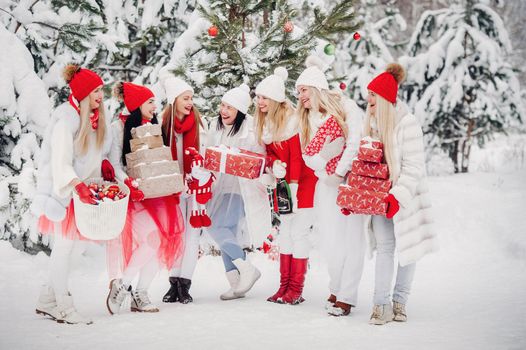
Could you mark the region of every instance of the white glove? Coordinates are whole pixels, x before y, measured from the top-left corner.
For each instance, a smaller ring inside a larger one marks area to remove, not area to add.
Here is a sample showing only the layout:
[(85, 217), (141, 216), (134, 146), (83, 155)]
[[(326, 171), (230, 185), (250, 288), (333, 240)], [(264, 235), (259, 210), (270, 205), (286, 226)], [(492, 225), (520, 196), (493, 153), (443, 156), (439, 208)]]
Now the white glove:
[(280, 179), (285, 177), (286, 175), (286, 168), (287, 164), (286, 163), (279, 160), (275, 160), (272, 167), (272, 172), (276, 178)]
[(293, 207), (293, 212), (297, 212), (298, 207), (297, 206), (297, 198), (298, 184), (296, 183), (290, 183), (289, 186), (291, 194), (292, 203)]
[(345, 140), (343, 137), (339, 137), (334, 140), (331, 143), (330, 138), (330, 136), (327, 136), (327, 137), (324, 144), (322, 148), (318, 154), (326, 161), (328, 161), (334, 158), (340, 154), (343, 150), (343, 148), (345, 144)]
[(266, 172), (264, 175), (263, 173), (259, 179), (262, 184), (271, 189), (275, 189), (276, 187), (276, 178), (270, 174), (266, 174)]
[(336, 174), (332, 174), (332, 175), (325, 177), (323, 181), (327, 186), (332, 187), (337, 187), (343, 182), (343, 178), (339, 176)]

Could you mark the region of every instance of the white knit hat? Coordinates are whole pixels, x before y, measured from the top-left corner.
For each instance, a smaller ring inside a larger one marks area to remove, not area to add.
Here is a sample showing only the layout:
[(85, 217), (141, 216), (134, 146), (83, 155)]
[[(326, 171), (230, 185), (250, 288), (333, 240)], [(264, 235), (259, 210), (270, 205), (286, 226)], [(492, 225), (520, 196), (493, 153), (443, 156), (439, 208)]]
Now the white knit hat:
[(159, 75), (162, 86), (165, 92), (168, 103), (172, 104), (177, 97), (186, 91), (191, 91), (193, 95), (194, 91), (193, 88), (187, 83), (183, 80), (174, 76), (174, 75), (167, 70), (161, 70)]
[(318, 57), (314, 55), (311, 55), (306, 59), (305, 64), (307, 68), (301, 73), (297, 80), (295, 85), (297, 89), (299, 85), (315, 87), (321, 90), (328, 90), (329, 86), (328, 82), (323, 71), (324, 64), (322, 60)]
[(251, 103), (251, 98), (249, 93), (251, 89), (245, 84), (241, 84), (241, 85), (226, 92), (222, 99), (222, 102), (226, 103), (232, 106), (242, 113), (247, 114), (249, 108)]
[(262, 80), (256, 87), (255, 91), (256, 95), (260, 95), (268, 98), (278, 102), (283, 102), (286, 100), (285, 89), (285, 82), (288, 76), (287, 70), (283, 67), (276, 67), (273, 74)]

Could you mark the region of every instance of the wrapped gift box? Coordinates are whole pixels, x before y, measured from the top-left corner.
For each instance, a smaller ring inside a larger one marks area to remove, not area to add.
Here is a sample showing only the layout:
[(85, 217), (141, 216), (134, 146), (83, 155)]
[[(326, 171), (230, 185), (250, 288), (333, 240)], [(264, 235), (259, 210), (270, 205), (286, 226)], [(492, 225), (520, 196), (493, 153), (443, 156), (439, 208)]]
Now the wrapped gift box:
[(158, 136), (162, 135), (161, 125), (159, 124), (154, 124), (148, 123), (132, 129), (131, 132), (133, 138), (141, 138), (151, 136)]
[(365, 137), (360, 140), (360, 146), (362, 146), (368, 148), (379, 149), (383, 149), (383, 143), (378, 140), (373, 138), (369, 136)]
[(180, 174), (179, 166), (178, 161), (164, 160), (162, 161), (158, 161), (146, 164), (146, 163), (139, 164), (133, 167), (127, 167), (127, 172), (129, 176), (136, 179), (139, 178), (147, 178), (162, 175)]
[(392, 183), (390, 180), (378, 179), (370, 177), (363, 176), (350, 174), (347, 179), (347, 185), (354, 188), (366, 190), (370, 190), (378, 192), (387, 192), (391, 189)]
[[(312, 139), (306, 147), (303, 153), (308, 156), (312, 156), (319, 153), (323, 147), (323, 146), (328, 136), (331, 142), (340, 137), (344, 137), (344, 133), (342, 129), (334, 117), (330, 117), (322, 126), (321, 125)], [(345, 148), (344, 146), (341, 153), (327, 162), (326, 169), (328, 175), (334, 174), (338, 163)]]
[(358, 156), (357, 154), (358, 159), (364, 161), (377, 163), (381, 163), (381, 162), (383, 158), (383, 153), (382, 149), (378, 149), (365, 147), (360, 146), (358, 152)]
[(337, 199), (337, 205), (352, 211), (356, 214), (377, 215), (385, 215), (387, 211), (387, 206), (386, 199), (389, 193), (365, 190), (351, 187), (347, 185), (340, 185), (339, 187)]
[(351, 173), (355, 175), (359, 175), (364, 176), (381, 179), (388, 179), (389, 173), (387, 164), (368, 162), (363, 161), (355, 159), (352, 164)]
[(161, 197), (181, 192), (185, 189), (183, 175), (181, 174), (172, 174), (170, 175), (163, 175), (147, 178), (137, 180), (139, 189), (143, 192), (146, 198), (154, 198)]
[(213, 171), (250, 179), (255, 179), (260, 177), (265, 168), (265, 155), (240, 149), (231, 148), (224, 146), (219, 146), (217, 147), (208, 147), (205, 152), (204, 168)]
[(172, 161), (172, 155), (169, 147), (164, 146), (159, 148), (149, 149), (144, 149), (138, 150), (134, 152), (126, 154), (127, 167), (134, 167), (142, 163), (149, 163), (157, 161), (168, 160)]
[(134, 152), (143, 149), (151, 149), (158, 148), (163, 146), (163, 140), (161, 136), (157, 135), (158, 136), (146, 136), (144, 137), (131, 139), (130, 142), (131, 151)]

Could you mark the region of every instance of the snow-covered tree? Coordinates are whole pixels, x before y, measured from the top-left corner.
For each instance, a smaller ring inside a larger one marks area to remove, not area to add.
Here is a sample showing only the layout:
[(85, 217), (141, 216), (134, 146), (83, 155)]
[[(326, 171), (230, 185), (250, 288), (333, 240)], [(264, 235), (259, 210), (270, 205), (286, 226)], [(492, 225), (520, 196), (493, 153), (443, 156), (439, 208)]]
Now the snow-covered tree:
[(424, 130), (432, 147), (444, 150), (453, 162), (455, 172), (468, 172), (471, 144), (476, 141), (481, 146), (496, 133), (504, 133), (515, 123), (521, 123), (521, 110), (520, 87), (515, 73), (507, 59), (512, 47), (502, 20), (489, 6), (474, 0), (457, 1), (448, 8), (424, 12), (416, 27), (408, 48), (408, 56), (399, 59), (407, 68), (408, 78), (403, 87), (403, 93), (417, 116), (422, 118)]

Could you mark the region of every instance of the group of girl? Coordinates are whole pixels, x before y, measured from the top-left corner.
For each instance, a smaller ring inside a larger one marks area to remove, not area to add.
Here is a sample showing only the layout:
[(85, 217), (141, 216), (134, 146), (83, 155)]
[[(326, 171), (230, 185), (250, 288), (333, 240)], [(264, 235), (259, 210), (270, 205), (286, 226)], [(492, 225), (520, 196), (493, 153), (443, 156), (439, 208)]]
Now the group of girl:
[[(346, 316), (356, 304), (366, 246), (377, 251), (374, 302), (370, 323), (375, 324), (406, 320), (406, 306), (417, 259), (435, 249), (435, 237), (431, 228), (424, 164), (422, 132), (415, 118), (397, 98), (398, 85), (403, 78), (403, 68), (395, 63), (370, 82), (366, 117), (353, 101), (330, 89), (320, 61), (309, 57), (306, 68), (297, 79), (298, 107), (294, 107), (285, 94), (286, 69), (279, 67), (255, 87), (256, 102), (254, 118), (248, 114), (252, 101), (248, 86), (244, 85), (229, 90), (222, 98), (218, 117), (207, 127), (193, 103), (194, 88), (165, 70), (160, 76), (168, 103), (158, 121), (154, 94), (148, 88), (127, 82), (116, 83), (113, 94), (124, 103), (125, 109), (112, 124), (103, 104), (102, 79), (93, 71), (74, 65), (65, 67), (64, 76), (71, 89), (70, 99), (55, 110), (42, 145), (42, 156), (38, 179), (38, 191), (31, 208), (39, 218), (40, 232), (54, 234), (54, 243), (49, 265), (50, 277), (40, 292), (36, 312), (62, 323), (92, 323), (77, 311), (68, 287), (70, 256), (76, 242), (84, 239), (76, 227), (72, 197), (73, 190), (85, 204), (94, 202), (85, 180), (100, 177), (108, 181), (120, 180), (130, 188), (130, 200), (125, 228), (119, 238), (107, 243), (110, 276), (114, 276), (110, 283), (106, 305), (111, 315), (120, 312), (127, 297), (131, 297), (131, 312), (156, 312), (160, 310), (149, 300), (148, 289), (159, 268), (168, 268), (170, 286), (162, 302), (192, 303), (189, 289), (198, 257), (200, 230), (192, 227), (189, 220), (196, 200), (185, 192), (147, 200), (126, 172), (126, 154), (130, 152), (131, 129), (147, 123), (161, 124), (164, 142), (186, 177), (200, 177), (202, 156), (185, 150), (193, 148), (203, 153), (207, 146), (225, 145), (265, 154), (270, 161), (265, 174), (254, 180), (216, 173), (212, 189), (213, 197), (206, 207), (212, 221), (206, 231), (219, 246), (230, 288), (219, 296), (223, 300), (243, 298), (261, 276), (260, 272), (247, 258), (239, 231), (259, 246), (270, 232), (272, 219), (267, 189), (283, 179), (289, 185), (292, 202), (292, 213), (282, 215), (279, 231), (280, 273), (279, 288), (267, 301), (295, 305), (301, 303), (310, 250), (316, 240), (328, 264), (330, 280), (326, 309), (330, 316)], [(344, 182), (362, 136), (371, 136), (383, 142), (385, 157), (393, 184), (388, 199), (387, 216), (343, 215), (336, 203), (338, 185)], [(319, 140), (321, 130), (335, 131), (341, 137)], [(398, 268), (393, 294), (391, 289), (396, 249), (398, 254)]]

